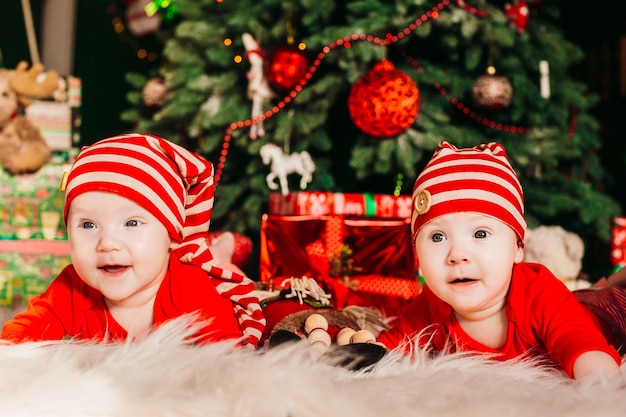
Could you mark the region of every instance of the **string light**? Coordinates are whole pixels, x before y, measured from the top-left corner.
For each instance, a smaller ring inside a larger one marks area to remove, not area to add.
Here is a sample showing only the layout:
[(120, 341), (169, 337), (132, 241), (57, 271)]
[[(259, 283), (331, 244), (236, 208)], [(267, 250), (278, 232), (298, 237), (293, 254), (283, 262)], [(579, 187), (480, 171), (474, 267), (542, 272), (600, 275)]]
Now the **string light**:
[(178, 15), (179, 11), (178, 7), (174, 4), (174, 0), (154, 0), (144, 7), (147, 16), (151, 17), (160, 12), (162, 12), (163, 20), (168, 21), (172, 20)]
[(394, 189), (393, 194), (395, 196), (400, 196), (402, 191), (404, 175), (402, 173), (398, 173), (396, 176), (396, 180)]

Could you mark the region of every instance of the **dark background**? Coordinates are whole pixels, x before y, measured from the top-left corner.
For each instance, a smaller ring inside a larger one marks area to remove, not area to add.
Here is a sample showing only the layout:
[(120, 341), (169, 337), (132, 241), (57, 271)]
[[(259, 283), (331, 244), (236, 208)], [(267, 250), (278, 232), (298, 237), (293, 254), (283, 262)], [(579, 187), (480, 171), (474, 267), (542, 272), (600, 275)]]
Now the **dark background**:
[(600, 151), (604, 166), (612, 174), (613, 182), (607, 185), (607, 190), (626, 210), (626, 191), (624, 171), (626, 164), (626, 3), (622, 1), (609, 3), (586, 0), (572, 0), (564, 3), (562, 10), (563, 20), (562, 28), (567, 38), (581, 47), (586, 54), (586, 60), (575, 68), (574, 76), (588, 85), (590, 91), (600, 96), (600, 103), (594, 108), (593, 115), (600, 121), (600, 135), (603, 145)]

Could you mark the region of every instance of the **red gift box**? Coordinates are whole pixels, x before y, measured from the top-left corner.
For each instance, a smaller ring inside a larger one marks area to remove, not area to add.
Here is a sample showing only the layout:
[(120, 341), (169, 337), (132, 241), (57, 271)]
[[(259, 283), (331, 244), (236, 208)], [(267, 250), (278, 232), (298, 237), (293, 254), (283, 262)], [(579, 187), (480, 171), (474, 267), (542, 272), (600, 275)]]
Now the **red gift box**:
[(612, 220), (612, 236), (611, 259), (611, 263), (616, 266), (626, 266), (626, 217), (614, 217)]
[(269, 213), (283, 215), (345, 215), (390, 218), (409, 218), (411, 214), (411, 196), (405, 195), (398, 196), (383, 194), (315, 192), (305, 191), (307, 192), (294, 192), (284, 195), (280, 193), (271, 193), (269, 199)]
[[(348, 305), (360, 305), (378, 308), (389, 314), (397, 314), (402, 306), (419, 292), (420, 286), (416, 276), (417, 262), (411, 242), (410, 219), (367, 218), (350, 216), (288, 216), (264, 214), (262, 218), (260, 242), (260, 281), (276, 288), (287, 278), (307, 276), (316, 279), (331, 295), (331, 301), (336, 308), (342, 308)], [(343, 244), (353, 252), (350, 258), (355, 271), (347, 276), (330, 277), (330, 258), (337, 255)]]

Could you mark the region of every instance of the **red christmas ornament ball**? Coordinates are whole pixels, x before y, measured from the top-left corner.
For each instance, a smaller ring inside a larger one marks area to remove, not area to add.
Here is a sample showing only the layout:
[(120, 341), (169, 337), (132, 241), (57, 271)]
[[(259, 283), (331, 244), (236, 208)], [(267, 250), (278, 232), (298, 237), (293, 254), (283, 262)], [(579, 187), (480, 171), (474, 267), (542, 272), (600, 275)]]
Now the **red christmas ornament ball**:
[(474, 82), (472, 88), (472, 97), (474, 104), (485, 110), (493, 111), (497, 111), (510, 106), (513, 93), (512, 85), (506, 77), (494, 74), (487, 73), (478, 77)]
[(390, 61), (383, 59), (374, 66), (369, 72), (364, 75), (352, 86), (348, 99), (348, 110), (353, 123), (364, 133), (373, 137), (382, 138), (388, 138), (393, 137), (407, 130), (415, 121), (420, 105), (420, 96), (418, 88), (411, 78), (397, 69)]
[(290, 91), (300, 83), (309, 69), (309, 60), (305, 53), (295, 47), (296, 46), (287, 45), (278, 48), (272, 52), (268, 58), (267, 65), (267, 78), (269, 83), (274, 89), (282, 91)]

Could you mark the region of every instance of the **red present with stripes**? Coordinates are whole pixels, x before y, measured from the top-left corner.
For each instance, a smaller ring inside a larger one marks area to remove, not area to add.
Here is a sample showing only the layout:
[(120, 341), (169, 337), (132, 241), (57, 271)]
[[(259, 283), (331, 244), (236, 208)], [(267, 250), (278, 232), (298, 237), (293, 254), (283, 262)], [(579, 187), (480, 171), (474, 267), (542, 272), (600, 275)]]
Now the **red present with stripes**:
[[(416, 276), (417, 262), (411, 242), (410, 219), (367, 218), (350, 216), (286, 216), (266, 214), (262, 216), (260, 247), (260, 281), (278, 288), (281, 282), (291, 277), (307, 276), (315, 279), (331, 293), (333, 305), (338, 309), (356, 303), (360, 305), (376, 303), (370, 307), (389, 307), (380, 304), (402, 304), (419, 293), (420, 285)], [(330, 276), (330, 258), (336, 257), (343, 244), (352, 251), (353, 273), (346, 276)]]
[(271, 193), (269, 199), (269, 213), (283, 215), (343, 215), (390, 218), (408, 218), (411, 214), (411, 195), (405, 195), (398, 196), (383, 194), (355, 193), (344, 193), (304, 191), (300, 192), (292, 192), (285, 195), (278, 193)]
[(626, 266), (626, 217), (615, 217), (612, 221), (612, 236), (611, 259), (611, 263), (616, 266)]

